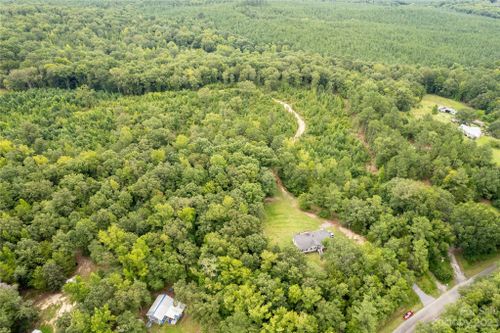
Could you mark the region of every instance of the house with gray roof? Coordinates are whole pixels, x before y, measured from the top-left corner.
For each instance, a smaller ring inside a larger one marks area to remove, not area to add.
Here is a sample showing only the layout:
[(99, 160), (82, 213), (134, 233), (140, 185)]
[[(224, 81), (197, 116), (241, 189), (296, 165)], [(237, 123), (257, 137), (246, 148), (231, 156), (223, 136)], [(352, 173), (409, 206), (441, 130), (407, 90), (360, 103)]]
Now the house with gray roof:
[(323, 241), (328, 238), (333, 238), (334, 234), (331, 232), (322, 229), (322, 230), (313, 231), (309, 231), (296, 234), (293, 238), (293, 242), (296, 247), (304, 253), (316, 252), (323, 253), (324, 248)]
[(155, 301), (147, 313), (147, 316), (149, 320), (148, 327), (153, 323), (163, 325), (166, 321), (170, 324), (175, 325), (182, 316), (184, 310), (186, 306), (181, 303), (175, 302), (173, 298), (166, 294), (159, 294)]

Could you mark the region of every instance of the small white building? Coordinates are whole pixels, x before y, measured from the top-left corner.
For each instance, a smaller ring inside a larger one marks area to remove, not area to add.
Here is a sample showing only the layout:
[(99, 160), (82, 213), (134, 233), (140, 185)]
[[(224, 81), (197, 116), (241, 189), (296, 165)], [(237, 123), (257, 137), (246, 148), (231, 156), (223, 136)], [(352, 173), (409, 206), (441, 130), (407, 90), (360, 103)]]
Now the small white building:
[(151, 324), (152, 323), (156, 323), (162, 325), (166, 322), (170, 324), (175, 325), (182, 316), (184, 310), (186, 306), (184, 304), (175, 302), (173, 298), (165, 294), (159, 294), (155, 301), (147, 313), (147, 316)]
[(464, 134), (466, 136), (472, 139), (476, 139), (480, 137), (481, 137), (482, 133), (481, 128), (474, 126), (468, 126), (464, 124), (463, 124), (459, 126), (459, 128)]

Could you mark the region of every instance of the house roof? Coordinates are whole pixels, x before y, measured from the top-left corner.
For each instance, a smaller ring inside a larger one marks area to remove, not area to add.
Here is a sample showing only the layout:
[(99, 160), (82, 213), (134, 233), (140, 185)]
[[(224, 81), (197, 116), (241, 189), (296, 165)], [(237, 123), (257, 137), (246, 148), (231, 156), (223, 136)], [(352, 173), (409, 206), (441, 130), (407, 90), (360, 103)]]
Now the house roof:
[(165, 294), (159, 294), (155, 301), (148, 311), (147, 314), (148, 317), (152, 317), (156, 319), (161, 320), (165, 317), (171, 318), (180, 317), (185, 308), (185, 305), (181, 303), (175, 303), (173, 298)]
[(333, 235), (332, 233), (325, 230), (316, 230), (318, 231), (304, 232), (294, 235), (293, 240), (295, 245), (300, 249), (304, 251), (312, 247), (323, 245), (321, 244), (324, 239), (332, 237)]
[(472, 137), (476, 137), (476, 138), (480, 137), (482, 133), (480, 128), (478, 127), (473, 126), (469, 126), (462, 124), (461, 126), (460, 124), (460, 129), (467, 135)]

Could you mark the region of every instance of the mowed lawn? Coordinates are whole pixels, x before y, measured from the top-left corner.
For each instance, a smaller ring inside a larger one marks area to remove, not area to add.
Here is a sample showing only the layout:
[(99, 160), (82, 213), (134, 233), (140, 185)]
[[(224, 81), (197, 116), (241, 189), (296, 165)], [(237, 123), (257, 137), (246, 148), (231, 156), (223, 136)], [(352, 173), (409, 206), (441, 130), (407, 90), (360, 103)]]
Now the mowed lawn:
[[(460, 102), (450, 99), (434, 95), (429, 94), (424, 96), (421, 102), (417, 106), (413, 108), (410, 112), (414, 117), (418, 119), (423, 117), (427, 115), (431, 115), (435, 120), (440, 121), (445, 123), (449, 123), (452, 121), (452, 117), (450, 114), (438, 112), (437, 114), (432, 115), (432, 110), (435, 105), (442, 106), (446, 106), (451, 107), (458, 111), (458, 110), (467, 108), (472, 109), (464, 104)], [(494, 162), (498, 165), (500, 165), (500, 149), (494, 147), (493, 144), (496, 143), (498, 144), (499, 140), (489, 136), (483, 136), (476, 141), (478, 145), (484, 145), (491, 144)]]
[[(318, 230), (322, 228), (334, 232), (334, 239), (339, 238), (347, 239), (347, 236), (340, 231), (338, 225), (330, 223), (328, 220), (318, 217), (316, 215), (300, 210), (297, 199), (289, 193), (279, 188), (274, 196), (266, 201), (265, 206), (264, 233), (272, 243), (281, 246), (293, 246), (293, 235), (301, 232)], [(318, 253), (314, 253), (307, 254), (308, 260), (314, 266), (322, 266), (322, 261)]]
[(200, 325), (193, 320), (189, 315), (186, 315), (174, 326), (166, 324), (162, 326), (154, 325), (150, 328), (149, 332), (154, 333), (197, 333), (201, 332)]
[[(289, 194), (278, 189), (278, 193), (265, 204), (265, 211), (266, 215), (264, 223), (264, 233), (269, 238), (272, 243), (284, 246), (293, 244), (292, 239), (295, 234), (304, 231), (311, 231), (320, 229), (322, 224), (327, 221), (313, 216), (309, 216), (306, 212), (301, 211), (295, 198)], [(335, 232), (335, 237), (344, 237), (339, 232)], [(328, 229), (334, 231), (334, 229), (331, 225)]]
[(470, 261), (465, 258), (461, 253), (456, 253), (456, 257), (459, 264), (466, 277), (470, 277), (480, 272), (493, 264), (497, 263), (497, 267), (500, 266), (500, 253), (497, 253), (486, 256), (476, 261)]
[(421, 102), (417, 106), (413, 108), (410, 112), (413, 116), (417, 118), (421, 118), (427, 115), (431, 115), (436, 120), (444, 122), (451, 122), (452, 118), (450, 114), (438, 112), (438, 114), (432, 115), (432, 110), (435, 105), (440, 106), (446, 106), (451, 107), (458, 111), (458, 110), (467, 108), (471, 108), (460, 102), (450, 99), (430, 94), (428, 94), (423, 97)]

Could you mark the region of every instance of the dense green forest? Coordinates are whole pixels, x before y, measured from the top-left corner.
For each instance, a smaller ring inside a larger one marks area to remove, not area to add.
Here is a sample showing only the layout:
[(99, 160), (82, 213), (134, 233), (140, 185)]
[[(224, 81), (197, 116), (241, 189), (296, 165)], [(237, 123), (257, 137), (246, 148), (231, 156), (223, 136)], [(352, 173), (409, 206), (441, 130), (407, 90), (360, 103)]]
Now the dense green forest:
[[(207, 332), (374, 332), (413, 297), (411, 285), (430, 272), (444, 284), (454, 280), (447, 250), (456, 246), (469, 261), (496, 255), (500, 246), (500, 168), (492, 161), (492, 150), (464, 137), (455, 124), (436, 122), (429, 116), (417, 120), (409, 112), (427, 93), (455, 99), (479, 110), (469, 119), (480, 118), (491, 136), (500, 137), (499, 20), (426, 4), (412, 5), (279, 1), (54, 1), (0, 2), (0, 302), (0, 333), (24, 332), (41, 321), (27, 294), (64, 291), (74, 305), (56, 321), (57, 332), (147, 332), (143, 317), (157, 292), (171, 288), (187, 306), (187, 313)], [(276, 176), (299, 201), (300, 207), (340, 223), (369, 240), (363, 246), (342, 238), (329, 239), (320, 269), (311, 269), (308, 258), (292, 246), (276, 246), (263, 234), (264, 202), (276, 192)], [(498, 291), (498, 276), (464, 292), (463, 304), (474, 307), (476, 289), (488, 294)], [(308, 126), (300, 140), (292, 140), (296, 127), (295, 119), (274, 98), (293, 104)], [(79, 256), (89, 258), (96, 267), (89, 276), (73, 278)], [(482, 311), (474, 311), (471, 321), (495, 311), (486, 295)], [(439, 321), (421, 331), (446, 330)], [(442, 320), (456, 315), (451, 308)]]
[(294, 49), (307, 50), (344, 58), (402, 64), (441, 65), (451, 65), (455, 63), (467, 65), (492, 65), (492, 60), (499, 61), (498, 45), (491, 42), (499, 39), (500, 22), (494, 19), (477, 17), (465, 17), (465, 14), (439, 7), (415, 6), (398, 6), (394, 4), (378, 4), (354, 3), (347, 1), (313, 1), (314, 5), (309, 1), (268, 1), (262, 6), (242, 6), (237, 3), (232, 6), (225, 3), (215, 6), (174, 10), (169, 13), (173, 15), (203, 12), (203, 18), (222, 31), (229, 31), (248, 38), (258, 43), (283, 45)]
[(500, 18), (500, 4), (495, 0), (478, 0), (472, 1), (467, 0), (463, 1), (455, 1), (450, 3), (442, 2), (437, 4), (445, 8), (450, 8), (457, 11), (470, 14), (480, 15), (484, 16), (491, 17), (498, 19)]

